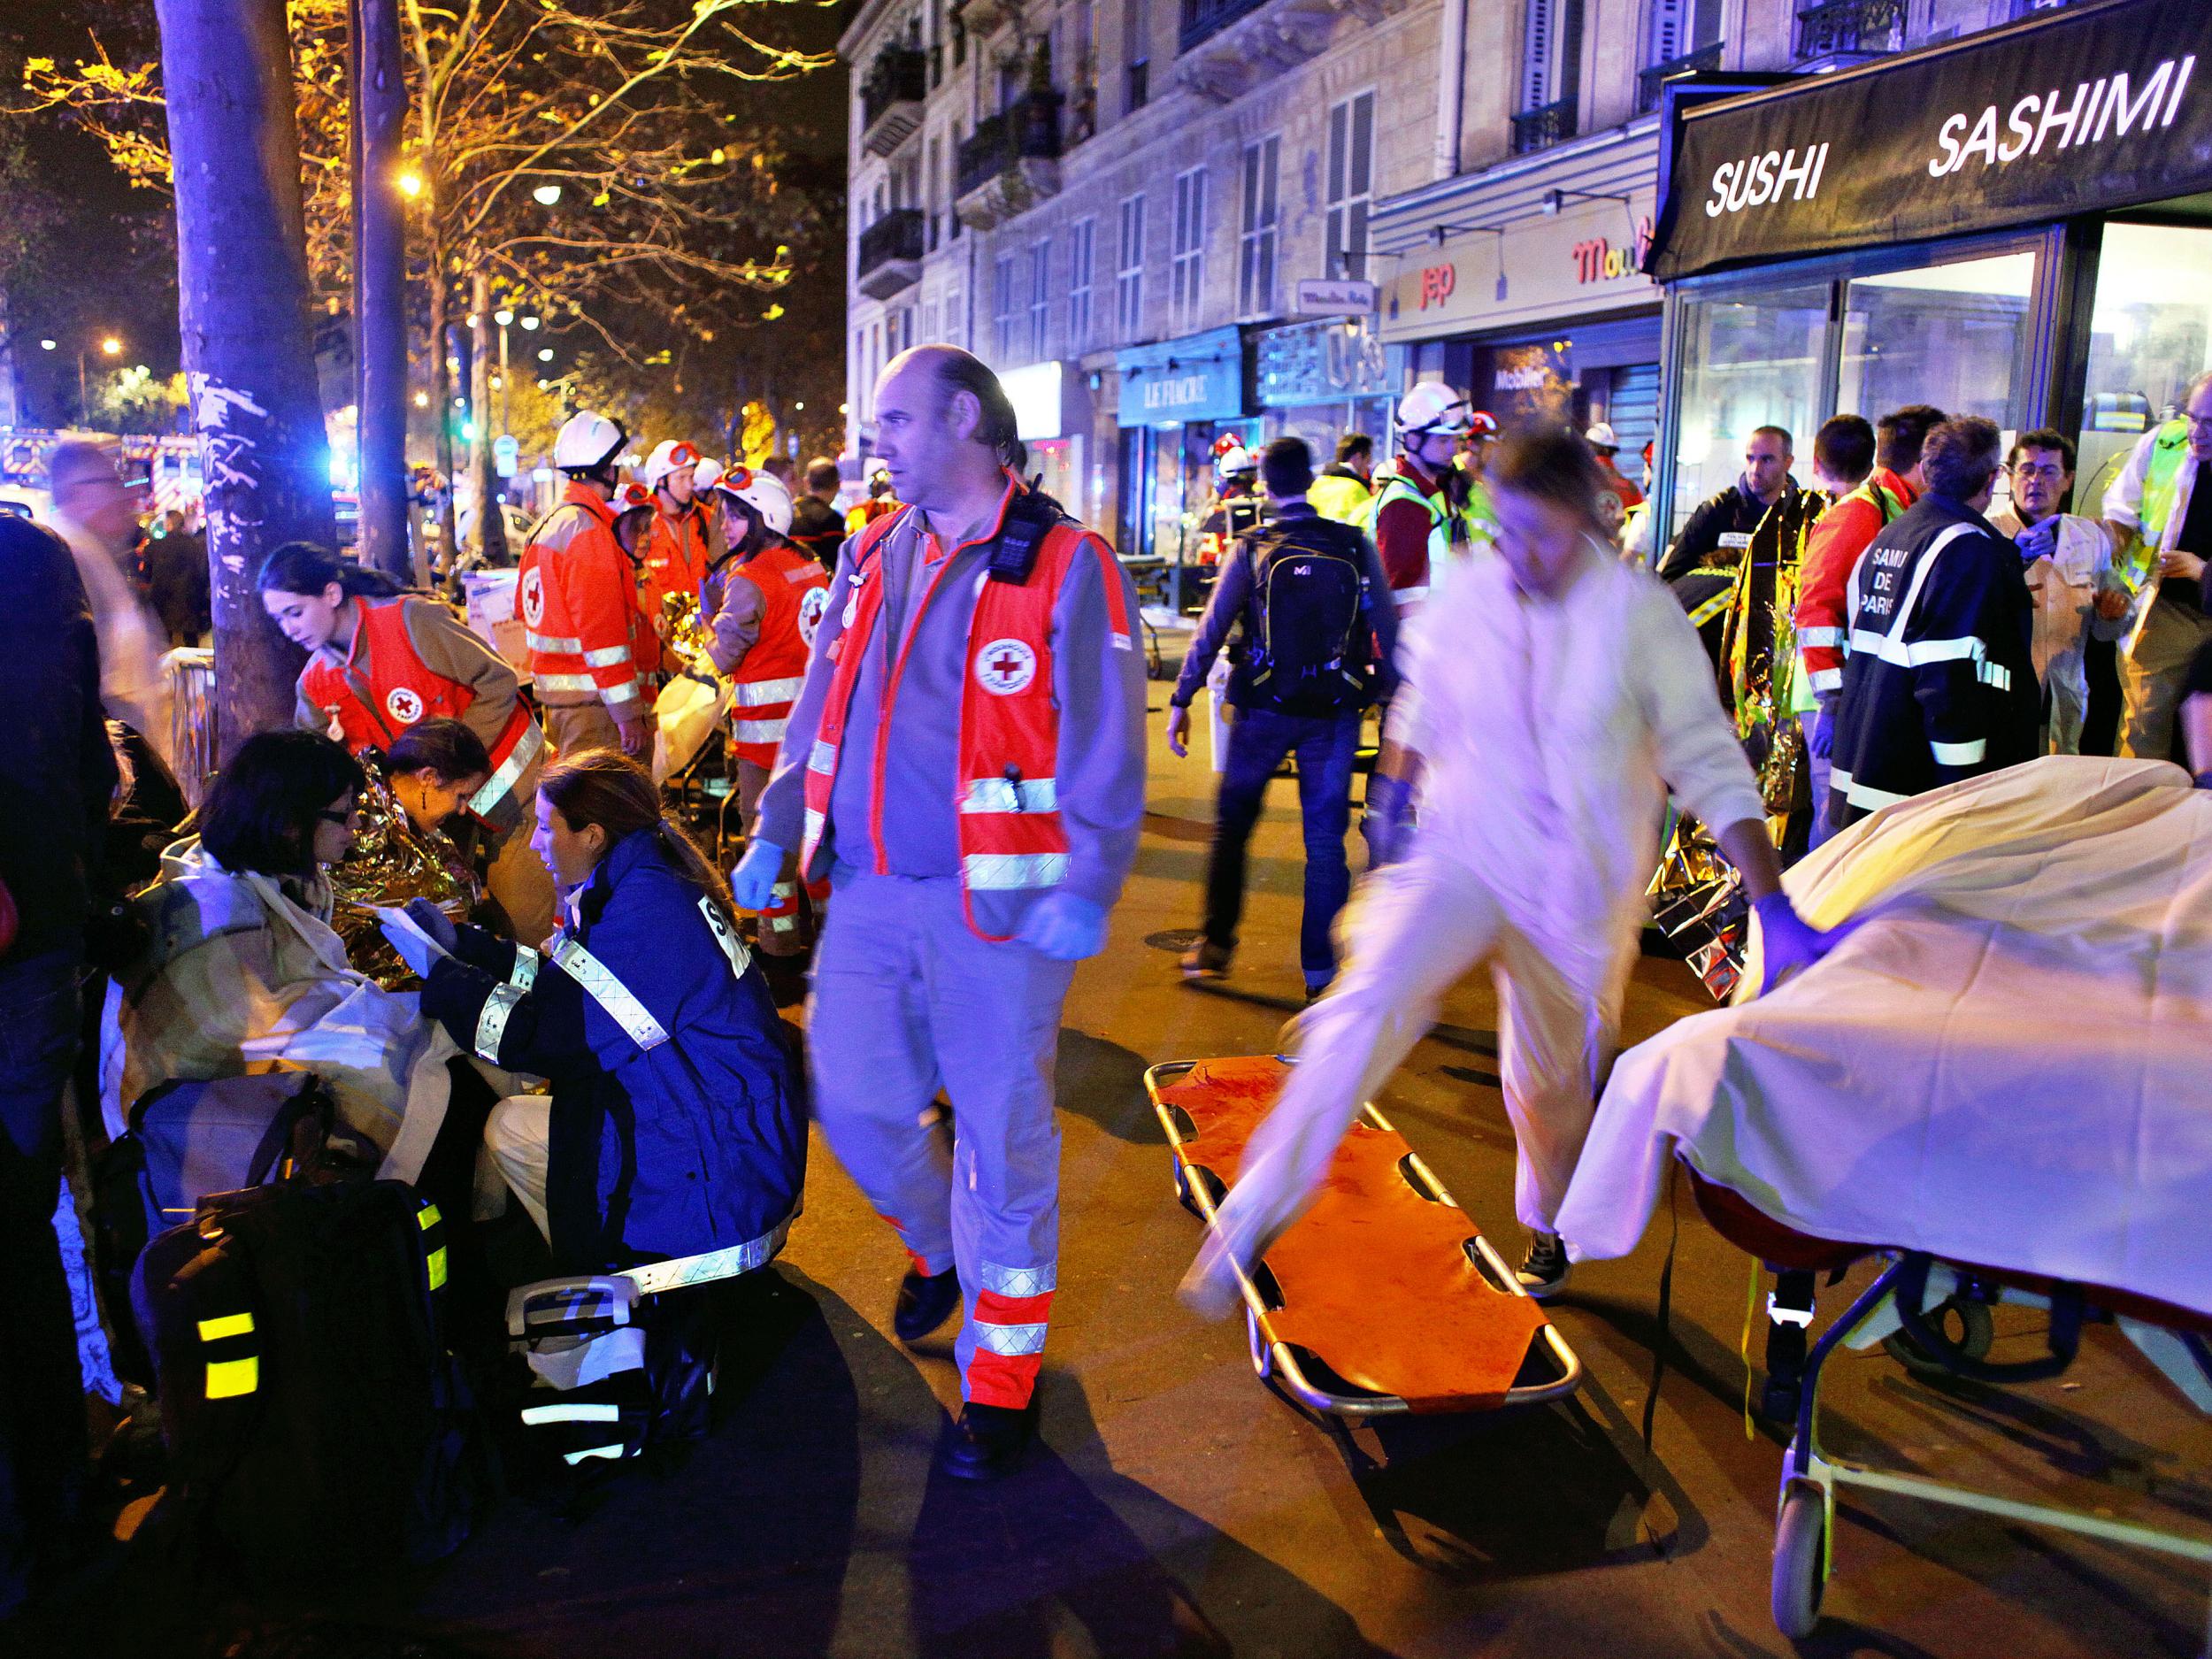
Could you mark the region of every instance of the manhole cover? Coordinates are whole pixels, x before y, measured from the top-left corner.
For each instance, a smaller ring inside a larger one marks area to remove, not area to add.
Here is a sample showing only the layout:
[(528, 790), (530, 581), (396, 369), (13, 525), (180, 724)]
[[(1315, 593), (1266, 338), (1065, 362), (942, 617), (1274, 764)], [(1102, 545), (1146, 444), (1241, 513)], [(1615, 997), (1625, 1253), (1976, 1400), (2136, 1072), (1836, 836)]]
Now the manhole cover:
[(1162, 951), (1179, 954), (1189, 949), (1200, 941), (1202, 935), (1200, 930), (1165, 930), (1148, 935), (1143, 941), (1147, 947)]

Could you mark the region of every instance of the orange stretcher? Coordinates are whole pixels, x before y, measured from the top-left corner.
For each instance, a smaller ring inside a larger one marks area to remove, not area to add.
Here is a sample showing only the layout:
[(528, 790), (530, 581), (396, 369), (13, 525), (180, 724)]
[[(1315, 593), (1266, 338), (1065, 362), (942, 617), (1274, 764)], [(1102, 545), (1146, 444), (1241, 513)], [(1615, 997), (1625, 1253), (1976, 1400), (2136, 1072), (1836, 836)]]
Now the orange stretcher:
[[(1254, 1370), (1309, 1409), (1345, 1417), (1485, 1410), (1560, 1398), (1578, 1386), (1581, 1364), (1541, 1310), (1401, 1135), (1369, 1104), (1339, 1148), (1314, 1204), (1240, 1279)], [(1176, 1194), (1209, 1225), (1250, 1135), (1279, 1094), (1292, 1064), (1274, 1056), (1166, 1063), (1148, 1069), (1145, 1086), (1174, 1152)]]

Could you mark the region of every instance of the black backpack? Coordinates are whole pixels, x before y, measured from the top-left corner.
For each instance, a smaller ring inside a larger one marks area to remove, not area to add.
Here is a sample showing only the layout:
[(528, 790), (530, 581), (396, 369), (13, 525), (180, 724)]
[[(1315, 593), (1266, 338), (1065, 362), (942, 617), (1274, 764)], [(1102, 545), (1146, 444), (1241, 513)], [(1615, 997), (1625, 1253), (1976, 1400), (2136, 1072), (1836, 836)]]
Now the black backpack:
[(140, 1334), (153, 1358), (169, 1461), (169, 1486), (151, 1522), (158, 1537), (195, 1557), (211, 1547), (262, 1584), (434, 1562), (465, 1540), (492, 1481), (468, 1390), (441, 1327), (447, 1258), (442, 1215), (403, 1182), (363, 1180), (317, 1186), (296, 1181), (207, 1196), (192, 1222), (159, 1234), (140, 1258), (131, 1294)]
[(1253, 595), (1243, 664), (1244, 698), (1253, 704), (1291, 715), (1327, 716), (1360, 709), (1371, 699), (1372, 636), (1363, 605), (1363, 538), (1348, 527), (1317, 518), (1272, 526), (1252, 536)]

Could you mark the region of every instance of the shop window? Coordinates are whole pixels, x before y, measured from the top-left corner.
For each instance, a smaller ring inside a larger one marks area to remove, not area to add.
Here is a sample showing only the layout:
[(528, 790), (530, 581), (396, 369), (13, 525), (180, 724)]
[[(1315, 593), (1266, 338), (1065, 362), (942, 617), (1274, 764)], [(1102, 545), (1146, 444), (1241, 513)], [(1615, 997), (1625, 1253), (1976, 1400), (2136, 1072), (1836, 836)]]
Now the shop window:
[(999, 368), (1011, 365), (1016, 349), (1018, 319), (1016, 302), (1016, 259), (1010, 254), (997, 257), (994, 268), (994, 361)]
[(2093, 305), (2074, 510), (2095, 515), (2103, 492), (2143, 432), (2179, 410), (2188, 380), (2212, 363), (2212, 228), (2112, 222), (2105, 227)]
[(1279, 138), (1272, 135), (1245, 148), (1242, 154), (1242, 196), (1240, 247), (1239, 312), (1243, 317), (1258, 317), (1271, 314), (1275, 302), (1279, 208), (1278, 193)]
[(1203, 166), (1179, 173), (1175, 180), (1171, 273), (1171, 333), (1193, 333), (1198, 326), (1203, 301), (1203, 248), (1207, 174)]
[(1070, 355), (1079, 355), (1089, 347), (1093, 324), (1092, 307), (1095, 220), (1086, 217), (1069, 227), (1068, 237), (1070, 248), (1068, 345)]
[[(1642, 113), (1657, 108), (1664, 81), (1676, 76), (1718, 69), (1722, 56), (1722, 0), (1651, 0), (1643, 67), (1638, 77), (1638, 111)], [(1823, 12), (1824, 7), (1810, 8), (1812, 13)]]
[(1368, 242), (1368, 216), (1373, 185), (1373, 142), (1376, 96), (1370, 90), (1332, 107), (1329, 118), (1327, 167), (1326, 276), (1333, 280), (1363, 278)]
[(1531, 112), (1574, 97), (1578, 88), (1582, 0), (1526, 0), (1519, 111)]
[[(1793, 434), (1801, 456), (1809, 457), (1811, 435), (1821, 419), (1823, 356), (1830, 300), (1830, 284), (1819, 282), (1740, 296), (1687, 298), (1680, 309), (1682, 374), (1670, 540), (1700, 503), (1734, 482), (1742, 469), (1744, 446), (1754, 428), (1778, 424)], [(1806, 480), (1808, 460), (1800, 460), (1800, 482)]]
[(2030, 308), (2036, 256), (2025, 251), (1851, 280), (1846, 286), (1840, 376), (1834, 408), (1873, 417), (1912, 402), (1932, 404), (1954, 415), (1983, 415), (2009, 431), (2022, 426), (2028, 410), (2032, 324)]
[(1144, 246), (1144, 196), (1141, 193), (1125, 199), (1120, 204), (1118, 275), (1116, 288), (1116, 321), (1118, 339), (1125, 343), (1137, 341), (1142, 331), (1142, 295)]
[(1050, 243), (1048, 239), (1034, 243), (1029, 252), (1029, 359), (1040, 363), (1048, 357)]
[(1148, 58), (1151, 31), (1149, 0), (1127, 0), (1124, 14), (1125, 113), (1133, 112), (1147, 104), (1148, 88)]

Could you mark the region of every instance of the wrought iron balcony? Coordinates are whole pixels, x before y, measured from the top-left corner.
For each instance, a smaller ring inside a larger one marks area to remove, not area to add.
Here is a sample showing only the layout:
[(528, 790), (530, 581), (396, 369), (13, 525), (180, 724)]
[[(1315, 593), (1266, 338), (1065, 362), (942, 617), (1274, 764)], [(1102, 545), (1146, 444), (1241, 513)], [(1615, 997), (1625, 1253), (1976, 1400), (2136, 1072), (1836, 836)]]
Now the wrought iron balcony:
[(872, 156), (887, 156), (920, 127), (927, 84), (927, 58), (922, 51), (910, 47), (891, 46), (878, 53), (861, 85), (860, 96), (863, 117), (863, 149)]
[(956, 211), (962, 220), (974, 229), (987, 229), (1056, 194), (1058, 188), (1057, 159), (1061, 152), (1060, 93), (1026, 94), (1001, 114), (979, 123), (975, 132), (959, 144), (956, 157)]
[(1578, 112), (1577, 99), (1571, 96), (1548, 104), (1512, 116), (1513, 154), (1521, 155), (1531, 154), (1554, 146), (1576, 134)]
[(1179, 52), (1189, 52), (1222, 28), (1259, 8), (1267, 0), (1182, 0)]
[(1854, 60), (1901, 50), (1905, 42), (1907, 0), (1825, 0), (1798, 12), (1795, 58), (1800, 64)]
[(858, 287), (872, 297), (883, 301), (913, 285), (918, 280), (926, 235), (926, 215), (917, 207), (893, 210), (862, 232), (858, 244), (856, 275)]
[(1681, 76), (1714, 71), (1720, 68), (1724, 48), (1722, 42), (1716, 42), (1640, 71), (1637, 105), (1640, 114), (1657, 109), (1661, 99), (1661, 89), (1666, 81)]

